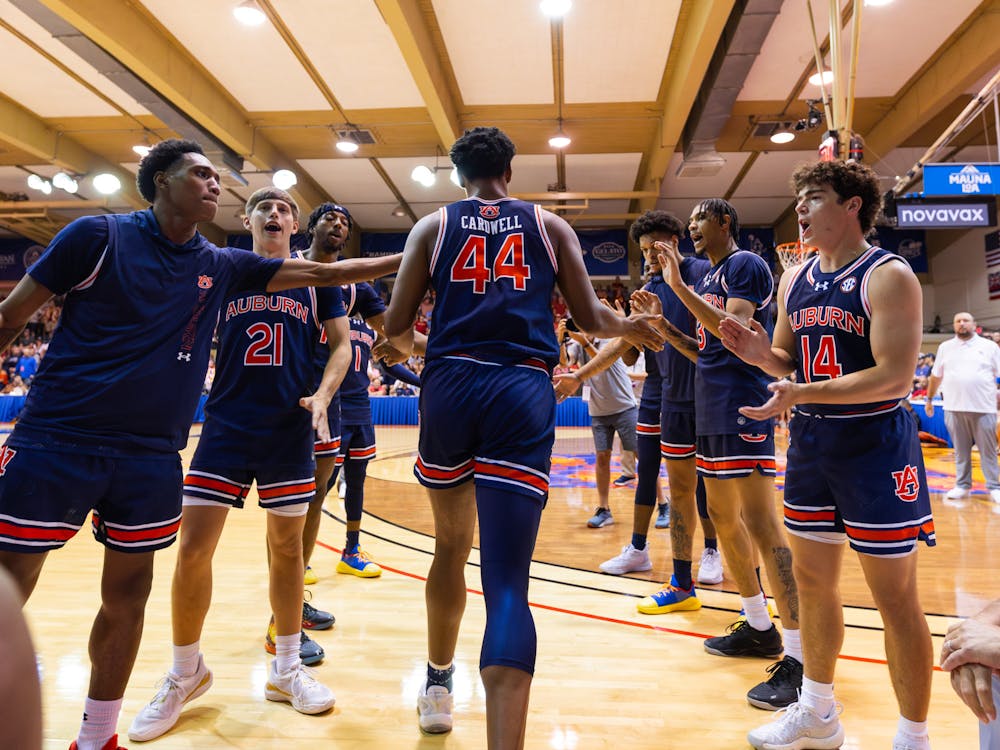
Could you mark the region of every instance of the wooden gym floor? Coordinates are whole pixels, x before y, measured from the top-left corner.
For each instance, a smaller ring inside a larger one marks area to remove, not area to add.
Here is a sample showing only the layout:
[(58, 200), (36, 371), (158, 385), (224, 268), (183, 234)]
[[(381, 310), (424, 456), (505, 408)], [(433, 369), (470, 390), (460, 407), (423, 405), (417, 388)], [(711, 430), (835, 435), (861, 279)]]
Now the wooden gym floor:
[[(313, 634), (328, 652), (317, 673), (338, 695), (332, 713), (311, 718), (262, 698), (268, 661), (262, 642), (269, 613), (263, 539), (264, 517), (251, 494), (246, 511), (231, 513), (215, 562), (214, 600), (201, 644), (216, 681), (211, 691), (187, 707), (175, 729), (146, 746), (126, 741), (125, 730), (170, 665), (169, 587), (175, 548), (159, 553), (142, 646), (125, 699), (119, 729), (124, 745), (161, 750), (235, 748), (437, 749), (466, 750), (485, 747), (484, 693), (476, 671), (485, 616), (474, 549), (466, 574), (470, 597), (457, 654), (455, 729), (449, 736), (422, 736), (416, 726), (415, 701), (426, 659), (423, 583), (433, 553), (432, 521), (424, 492), (412, 477), (416, 427), (378, 427), (379, 458), (369, 466), (362, 544), (385, 571), (381, 578), (365, 580), (333, 573), (344, 536), (342, 501), (331, 491), (313, 563), (321, 582), (310, 587), (314, 604), (337, 615), (335, 629)], [(612, 489), (611, 502), (617, 524), (593, 531), (584, 525), (596, 504), (587, 457), (593, 451), (589, 428), (559, 428), (552, 491), (539, 534), (530, 593), (539, 640), (526, 747), (538, 750), (746, 748), (745, 733), (772, 716), (747, 705), (744, 692), (765, 677), (766, 660), (717, 658), (703, 651), (702, 638), (722, 633), (740, 607), (731, 579), (700, 590), (701, 611), (649, 617), (636, 613), (635, 604), (669, 576), (669, 531), (650, 529), (654, 571), (617, 578), (598, 573), (598, 565), (630, 541), (632, 489)], [(27, 611), (44, 670), (45, 749), (64, 750), (76, 734), (88, 677), (87, 635), (97, 606), (101, 550), (86, 528), (61, 551), (51, 555)], [(977, 496), (956, 505), (942, 501), (954, 474), (948, 450), (926, 449), (939, 546), (919, 550), (922, 600), (937, 650), (950, 621), (974, 613), (1000, 592), (994, 577), (1000, 566), (1000, 551), (988, 540), (1000, 538), (1000, 509)], [(872, 606), (855, 557), (848, 550), (842, 583), (847, 631), (836, 684), (850, 749), (889, 748), (898, 715), (884, 662), (881, 621)], [(935, 673), (930, 717), (931, 737), (936, 748), (964, 749), (978, 746), (976, 720), (951, 691), (946, 674)], [(189, 461), (197, 440), (193, 437), (183, 457)]]

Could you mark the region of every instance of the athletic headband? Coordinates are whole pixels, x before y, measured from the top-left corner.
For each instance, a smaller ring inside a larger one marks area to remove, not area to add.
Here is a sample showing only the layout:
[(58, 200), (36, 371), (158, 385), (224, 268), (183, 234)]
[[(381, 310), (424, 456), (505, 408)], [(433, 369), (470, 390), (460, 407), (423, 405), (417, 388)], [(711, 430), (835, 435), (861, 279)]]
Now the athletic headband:
[(341, 213), (348, 219), (349, 231), (353, 229), (353, 219), (348, 209), (342, 205), (328, 202), (323, 204), (321, 207), (321, 214), (331, 212), (331, 211)]

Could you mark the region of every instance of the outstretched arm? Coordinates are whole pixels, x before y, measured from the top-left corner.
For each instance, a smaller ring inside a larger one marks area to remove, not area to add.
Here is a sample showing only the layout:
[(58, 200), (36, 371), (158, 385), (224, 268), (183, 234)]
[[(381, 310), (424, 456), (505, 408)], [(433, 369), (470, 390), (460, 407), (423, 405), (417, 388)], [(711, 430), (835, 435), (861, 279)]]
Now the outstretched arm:
[(410, 354), (414, 347), (414, 333), (413, 326), (419, 305), (430, 283), (429, 265), (430, 249), (440, 225), (439, 213), (435, 212), (420, 219), (408, 235), (399, 272), (396, 279), (391, 300), (384, 319), (384, 331), (391, 344), (402, 353)]
[(297, 258), (286, 259), (268, 283), (267, 292), (274, 292), (292, 288), (338, 286), (378, 278), (395, 272), (400, 266), (401, 253), (377, 258), (355, 258), (333, 263), (319, 263)]
[(18, 283), (9, 296), (0, 302), (0, 350), (4, 349), (16, 340), (31, 317), (53, 294), (50, 290), (36, 281), (29, 275), (25, 275)]

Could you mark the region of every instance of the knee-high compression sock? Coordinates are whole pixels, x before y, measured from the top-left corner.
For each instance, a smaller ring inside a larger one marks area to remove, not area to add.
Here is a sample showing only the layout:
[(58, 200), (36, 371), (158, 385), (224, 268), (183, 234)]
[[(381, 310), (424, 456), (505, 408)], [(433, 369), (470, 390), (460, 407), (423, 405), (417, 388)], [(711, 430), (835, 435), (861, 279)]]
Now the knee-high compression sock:
[(481, 652), (480, 669), (493, 665), (512, 667), (534, 674), (537, 641), (535, 628), (527, 597), (529, 570), (542, 509), (542, 499), (479, 486), (476, 491), (480, 536), (481, 575), (487, 615), (486, 628)]
[(637, 442), (637, 485), (634, 498), (635, 505), (653, 506), (656, 502), (656, 484), (659, 480), (660, 462), (660, 450), (658, 437), (638, 437)]
[(705, 519), (709, 518), (707, 503), (707, 493), (704, 482), (704, 478), (700, 475), (697, 477), (696, 492), (696, 501), (697, 511), (700, 518)]
[[(344, 464), (344, 471), (346, 486), (346, 490), (344, 499), (347, 522), (360, 522), (362, 516), (364, 500), (364, 487), (368, 460), (355, 460), (348, 458)], [(347, 551), (353, 551), (359, 543), (359, 530), (347, 530)]]

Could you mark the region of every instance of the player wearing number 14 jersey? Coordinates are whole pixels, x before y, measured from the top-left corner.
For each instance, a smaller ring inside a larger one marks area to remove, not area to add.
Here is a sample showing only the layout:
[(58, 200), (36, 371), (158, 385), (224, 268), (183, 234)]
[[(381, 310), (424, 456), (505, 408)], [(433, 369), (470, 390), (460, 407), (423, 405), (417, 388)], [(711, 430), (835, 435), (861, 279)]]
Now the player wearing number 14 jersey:
[(796, 210), (804, 242), (818, 248), (817, 255), (784, 274), (778, 291), (779, 311), (772, 345), (760, 326), (747, 327), (723, 320), (723, 341), (742, 357), (777, 377), (796, 371), (797, 383), (782, 380), (769, 386), (773, 396), (764, 404), (739, 409), (747, 418), (767, 418), (794, 405), (798, 409), (791, 423), (784, 500), (785, 524), (790, 533), (800, 601), (804, 676), (798, 702), (772, 722), (749, 733), (753, 747), (839, 748), (844, 738), (833, 693), (834, 668), (845, 635), (838, 581), (845, 539), (858, 554), (865, 578), (885, 625), (886, 656), (900, 712), (893, 748), (930, 750), (927, 728), (933, 658), (931, 638), (917, 593), (917, 541), (933, 545), (935, 538), (922, 457), (915, 425), (898, 404), (908, 393), (921, 339), (921, 295), (918, 280), (903, 259), (865, 242), (881, 204), (878, 178), (872, 170), (858, 163), (823, 162), (798, 168), (793, 178), (797, 194)]
[(449, 152), (469, 197), (421, 219), (410, 233), (384, 328), (392, 344), (405, 353), (412, 348), (412, 326), (419, 303), (430, 285), (437, 295), (422, 380), (417, 478), (428, 490), (435, 520), (435, 555), (426, 584), (429, 654), (427, 677), (418, 697), (419, 725), (424, 732), (445, 732), (451, 729), (453, 659), (465, 600), (464, 570), (479, 515), (481, 575), (488, 619), (479, 666), (486, 691), (488, 748), (523, 748), (531, 676), (535, 665), (536, 636), (527, 596), (529, 567), (541, 513), (547, 497), (551, 450), (554, 442), (555, 401), (548, 370), (559, 360), (550, 298), (557, 282), (580, 329), (605, 337), (623, 336), (639, 344), (662, 349), (662, 341), (645, 319), (624, 319), (599, 304), (585, 272), (579, 242), (566, 221), (536, 206), (506, 196), (515, 144), (497, 128), (469, 129)]

